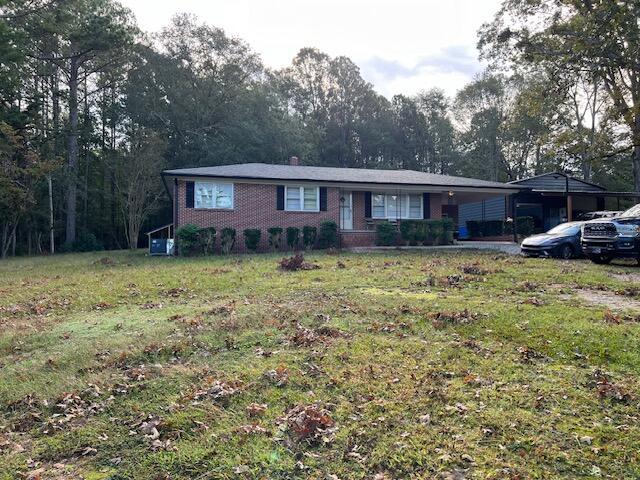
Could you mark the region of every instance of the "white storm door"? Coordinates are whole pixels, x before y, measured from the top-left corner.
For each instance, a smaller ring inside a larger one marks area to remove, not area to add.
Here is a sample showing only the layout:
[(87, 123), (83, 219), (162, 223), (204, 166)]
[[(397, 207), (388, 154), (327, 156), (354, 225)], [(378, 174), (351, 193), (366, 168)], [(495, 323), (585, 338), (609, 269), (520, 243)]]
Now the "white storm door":
[(352, 192), (343, 192), (341, 196), (340, 207), (340, 228), (344, 230), (353, 230), (353, 219), (352, 196)]

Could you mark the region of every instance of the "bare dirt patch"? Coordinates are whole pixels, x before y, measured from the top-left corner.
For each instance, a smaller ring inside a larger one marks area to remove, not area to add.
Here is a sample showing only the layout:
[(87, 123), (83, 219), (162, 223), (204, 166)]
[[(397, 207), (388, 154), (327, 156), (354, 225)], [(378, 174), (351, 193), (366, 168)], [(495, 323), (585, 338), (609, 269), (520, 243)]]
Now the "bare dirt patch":
[(615, 273), (611, 275), (611, 277), (617, 280), (625, 282), (633, 282), (640, 283), (640, 273)]
[[(573, 292), (583, 300), (593, 305), (604, 306), (612, 310), (631, 310), (640, 311), (640, 300), (636, 300), (628, 297), (619, 295), (613, 292), (588, 289), (578, 289)], [(570, 296), (566, 295), (565, 298), (571, 298)]]

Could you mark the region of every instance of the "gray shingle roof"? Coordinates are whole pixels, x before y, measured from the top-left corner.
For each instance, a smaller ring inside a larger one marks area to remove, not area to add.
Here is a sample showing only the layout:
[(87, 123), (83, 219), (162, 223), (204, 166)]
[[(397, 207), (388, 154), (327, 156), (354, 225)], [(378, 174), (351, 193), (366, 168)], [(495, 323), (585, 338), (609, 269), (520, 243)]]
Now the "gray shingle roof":
[[(512, 184), (532, 189), (533, 191), (550, 192), (564, 192), (566, 188), (566, 178), (563, 173), (552, 172), (509, 182)], [(572, 192), (602, 192), (607, 190), (603, 187), (598, 185), (584, 180), (569, 176), (569, 190)]]
[(350, 183), (414, 185), (453, 187), (465, 187), (507, 189), (514, 190), (520, 187), (501, 183), (468, 178), (435, 174), (409, 170), (394, 170), (326, 167), (308, 166), (297, 166), (257, 163), (239, 164), (171, 170), (164, 171), (162, 175), (171, 176), (217, 177), (263, 180), (308, 181)]

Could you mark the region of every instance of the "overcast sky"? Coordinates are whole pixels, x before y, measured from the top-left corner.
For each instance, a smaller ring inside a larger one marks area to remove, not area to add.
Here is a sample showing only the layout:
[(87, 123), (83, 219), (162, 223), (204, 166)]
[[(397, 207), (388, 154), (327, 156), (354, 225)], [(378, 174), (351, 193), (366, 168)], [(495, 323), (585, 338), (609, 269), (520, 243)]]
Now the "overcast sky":
[(333, 56), (346, 55), (360, 66), (363, 77), (372, 83), (377, 91), (390, 98), (395, 93), (411, 94), (433, 87), (441, 87), (451, 96), (483, 68), (477, 59), (476, 44), (476, 32), (482, 23), (491, 20), (501, 0), (207, 0), (120, 0), (135, 13), (140, 27), (149, 32), (157, 31), (167, 24), (172, 15), (179, 12), (194, 13), (201, 21), (223, 28), (228, 34), (242, 38), (260, 55), (267, 67), (278, 68), (288, 65), (301, 47), (315, 47)]

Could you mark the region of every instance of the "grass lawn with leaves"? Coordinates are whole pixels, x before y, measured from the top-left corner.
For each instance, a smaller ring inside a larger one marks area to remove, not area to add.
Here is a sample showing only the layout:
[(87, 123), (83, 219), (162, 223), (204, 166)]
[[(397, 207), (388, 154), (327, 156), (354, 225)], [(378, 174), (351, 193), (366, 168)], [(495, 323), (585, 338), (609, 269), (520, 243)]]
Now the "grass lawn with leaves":
[(0, 478), (65, 479), (406, 479), (640, 478), (640, 269), (630, 264), (593, 265), (588, 262), (527, 259), (495, 253), (414, 251), (364, 254), (307, 253), (308, 270), (282, 271), (278, 267), (282, 254), (195, 258), (149, 258), (142, 252), (108, 252), (0, 261)]

